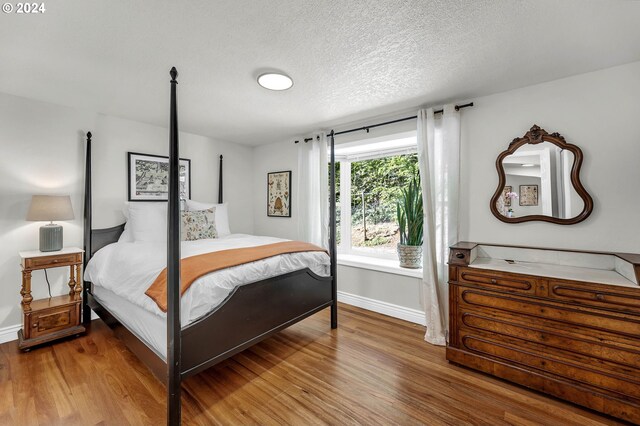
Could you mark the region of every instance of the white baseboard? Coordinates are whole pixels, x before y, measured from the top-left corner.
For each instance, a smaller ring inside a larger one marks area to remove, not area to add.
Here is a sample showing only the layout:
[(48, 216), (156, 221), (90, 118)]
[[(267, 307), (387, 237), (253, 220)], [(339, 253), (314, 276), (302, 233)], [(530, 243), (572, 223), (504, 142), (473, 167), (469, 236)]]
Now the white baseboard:
[(419, 310), (405, 307), (348, 293), (338, 291), (338, 301), (347, 304), (376, 312), (382, 314), (414, 323), (422, 325), (426, 325), (425, 313)]
[[(17, 332), (22, 328), (22, 324), (18, 324), (16, 325), (8, 326), (0, 329), (0, 344), (6, 343), (12, 341), (17, 340)], [(94, 320), (99, 318), (96, 313), (92, 311), (91, 319)]]
[(16, 325), (8, 326), (9, 327), (0, 328), (0, 344), (12, 341), (17, 339), (17, 333), (22, 327), (21, 323)]
[[(338, 292), (338, 301), (347, 304), (355, 306), (400, 319), (425, 326), (425, 314), (421, 311), (361, 296), (343, 292)], [(0, 344), (12, 341), (17, 339), (17, 333), (21, 328), (21, 324), (9, 326), (0, 329)], [(94, 311), (92, 313), (92, 320), (98, 318)]]

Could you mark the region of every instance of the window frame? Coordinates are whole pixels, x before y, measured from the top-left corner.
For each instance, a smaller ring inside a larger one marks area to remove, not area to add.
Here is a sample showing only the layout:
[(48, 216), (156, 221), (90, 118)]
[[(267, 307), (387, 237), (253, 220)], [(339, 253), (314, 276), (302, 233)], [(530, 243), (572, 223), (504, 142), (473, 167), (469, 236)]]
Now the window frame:
[[(351, 188), (351, 163), (354, 162), (411, 154), (418, 154), (417, 139), (415, 145), (409, 146), (403, 146), (396, 149), (387, 149), (361, 153), (350, 155), (344, 155), (336, 154), (336, 161), (340, 163), (340, 177), (339, 181), (340, 189), (340, 242), (337, 247), (338, 249), (338, 254), (361, 256), (372, 258), (398, 260), (397, 251), (393, 254), (362, 247), (353, 247), (351, 238), (352, 226), (352, 218), (351, 203), (352, 199)], [(387, 140), (393, 140), (417, 136), (415, 131), (410, 131), (392, 135), (384, 138)], [(364, 145), (375, 143), (372, 139), (348, 144), (351, 145)]]

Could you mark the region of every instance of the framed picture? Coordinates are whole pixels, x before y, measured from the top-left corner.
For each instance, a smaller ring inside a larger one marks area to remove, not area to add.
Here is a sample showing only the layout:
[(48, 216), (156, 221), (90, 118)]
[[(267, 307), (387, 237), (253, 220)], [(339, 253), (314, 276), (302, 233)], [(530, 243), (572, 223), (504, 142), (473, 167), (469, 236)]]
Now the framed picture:
[(272, 217), (291, 217), (291, 171), (282, 171), (280, 172), (272, 172), (267, 174), (267, 216)]
[(506, 194), (512, 192), (513, 189), (512, 186), (505, 186), (502, 193), (502, 196), (504, 200), (504, 206), (509, 207), (511, 207), (512, 198), (506, 196)]
[(519, 185), (519, 206), (538, 206), (538, 185)]
[[(168, 174), (169, 170), (168, 157), (128, 152), (128, 201), (166, 201), (168, 198)], [(180, 197), (186, 199), (191, 198), (191, 194), (190, 159), (180, 159)]]

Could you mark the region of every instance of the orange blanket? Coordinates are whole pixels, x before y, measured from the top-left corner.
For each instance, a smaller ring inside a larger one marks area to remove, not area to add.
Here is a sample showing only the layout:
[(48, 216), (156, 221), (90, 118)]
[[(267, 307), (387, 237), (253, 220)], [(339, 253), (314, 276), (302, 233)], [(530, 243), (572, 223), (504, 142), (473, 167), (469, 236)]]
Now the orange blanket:
[[(224, 250), (192, 256), (181, 260), (181, 283), (180, 294), (183, 295), (195, 280), (209, 273), (227, 268), (260, 260), (284, 254), (302, 252), (327, 251), (319, 247), (308, 243), (296, 241), (288, 241), (252, 247)], [(167, 269), (165, 268), (147, 290), (145, 294), (153, 299), (164, 313), (167, 309)]]

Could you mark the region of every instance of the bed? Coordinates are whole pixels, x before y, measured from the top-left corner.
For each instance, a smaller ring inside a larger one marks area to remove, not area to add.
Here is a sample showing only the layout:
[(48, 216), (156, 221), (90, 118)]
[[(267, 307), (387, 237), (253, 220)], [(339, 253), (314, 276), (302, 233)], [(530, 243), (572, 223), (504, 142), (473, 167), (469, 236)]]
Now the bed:
[[(335, 242), (335, 163), (333, 130), (330, 134), (330, 175), (329, 252), (291, 253), (211, 273), (195, 282), (184, 296), (180, 297), (181, 258), (208, 251), (224, 250), (230, 247), (254, 247), (282, 240), (234, 234), (215, 240), (181, 244), (180, 238), (179, 159), (176, 94), (177, 71), (172, 67), (169, 139), (169, 185), (167, 231), (166, 244), (138, 245), (118, 241), (125, 230), (125, 224), (105, 229), (92, 229), (91, 159), (91, 132), (87, 134), (84, 217), (85, 277), (83, 292), (83, 323), (89, 325), (92, 309), (152, 372), (167, 385), (167, 424), (181, 424), (180, 380), (206, 369), (293, 324), (325, 308), (331, 308), (331, 328), (337, 328), (336, 251)], [(153, 303), (143, 298), (143, 290), (166, 258), (167, 313), (153, 310)], [(220, 155), (218, 202), (222, 203), (223, 159)]]
[[(166, 315), (156, 303), (144, 293), (166, 265), (164, 246), (151, 242), (138, 242), (120, 241), (102, 248), (90, 260), (85, 271), (85, 278), (92, 283), (91, 296), (121, 322), (160, 358), (166, 360)], [(195, 323), (221, 306), (234, 291), (239, 287), (308, 268), (318, 281), (327, 280), (330, 275), (330, 257), (324, 252), (302, 252), (276, 256), (209, 273), (196, 280), (181, 298), (181, 324), (183, 329)], [(219, 238), (182, 242), (182, 259), (204, 253), (270, 244), (286, 240), (276, 238), (238, 234), (231, 234)]]

